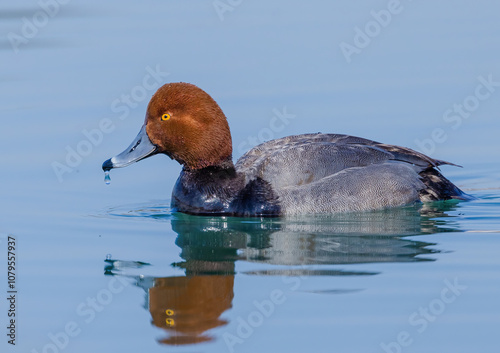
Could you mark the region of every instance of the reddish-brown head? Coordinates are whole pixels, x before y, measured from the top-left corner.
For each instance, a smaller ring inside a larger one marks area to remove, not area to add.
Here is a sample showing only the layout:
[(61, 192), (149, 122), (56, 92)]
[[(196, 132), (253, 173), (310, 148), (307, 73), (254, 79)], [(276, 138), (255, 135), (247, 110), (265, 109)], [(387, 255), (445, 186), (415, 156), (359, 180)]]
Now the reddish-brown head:
[(145, 120), (146, 132), (151, 142), (157, 146), (157, 152), (164, 153), (190, 169), (198, 169), (209, 166), (220, 165), (231, 160), (232, 152), (232, 144), (230, 130), (225, 116), (218, 104), (203, 90), (194, 85), (186, 83), (169, 83), (159, 88), (152, 98), (148, 106)]
[(232, 143), (229, 127), (225, 116), (216, 102), (205, 92), (192, 84), (184, 83), (171, 83), (163, 86), (153, 95), (147, 109), (145, 122), (139, 133), (129, 146), (121, 153), (105, 161), (101, 167), (105, 171), (115, 168), (121, 168), (158, 153), (164, 153), (176, 160), (188, 169), (199, 169), (210, 166), (232, 167)]

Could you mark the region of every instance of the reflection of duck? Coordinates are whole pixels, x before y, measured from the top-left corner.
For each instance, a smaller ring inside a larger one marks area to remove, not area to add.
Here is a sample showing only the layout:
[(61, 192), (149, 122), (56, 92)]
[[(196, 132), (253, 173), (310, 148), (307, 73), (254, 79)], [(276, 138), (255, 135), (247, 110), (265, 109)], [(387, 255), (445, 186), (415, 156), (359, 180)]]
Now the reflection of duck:
[[(352, 263), (428, 261), (420, 256), (437, 252), (427, 248), (432, 244), (404, 238), (412, 235), (429, 234), (456, 230), (440, 226), (431, 217), (443, 215), (455, 206), (444, 204), (434, 206), (434, 210), (426, 209), (426, 216), (422, 216), (420, 207), (407, 207), (381, 211), (339, 214), (326, 216), (304, 217), (282, 220), (267, 219), (260, 221), (249, 221), (244, 219), (217, 217), (196, 217), (177, 213), (172, 221), (172, 228), (178, 235), (176, 243), (182, 250), (182, 254), (188, 258), (199, 258), (224, 260), (228, 261), (236, 259), (282, 265), (321, 264), (347, 264)], [(212, 252), (215, 247), (217, 252)]]
[[(235, 265), (236, 260), (291, 266), (307, 265), (299, 268), (293, 267), (243, 272), (248, 275), (315, 276), (330, 276), (377, 275), (375, 271), (341, 270), (324, 265), (388, 262), (433, 261), (429, 258), (420, 256), (438, 252), (428, 248), (433, 244), (404, 237), (458, 230), (441, 226), (431, 217), (446, 216), (445, 212), (455, 206), (443, 204), (425, 210), (426, 216), (421, 215), (422, 209), (412, 207), (380, 212), (337, 215), (333, 217), (297, 218), (292, 220), (252, 220), (237, 218), (213, 217), (199, 217), (182, 214), (174, 214), (171, 220), (172, 228), (178, 235), (176, 243), (181, 249), (181, 257), (185, 260), (173, 265), (186, 271), (186, 276), (157, 278), (145, 276), (134, 277), (137, 285), (147, 292), (147, 308), (151, 314), (153, 324), (165, 330), (169, 336), (160, 339), (160, 343), (176, 345), (205, 342), (213, 339), (206, 331), (224, 325), (228, 322), (219, 317), (232, 306)], [(142, 262), (127, 262), (108, 259), (106, 269), (108, 274), (119, 274), (129, 266), (136, 269), (140, 263), (142, 271), (147, 269)], [(121, 267), (113, 268), (117, 263)], [(320, 268), (310, 265), (322, 265)], [(344, 293), (350, 289), (341, 289)]]

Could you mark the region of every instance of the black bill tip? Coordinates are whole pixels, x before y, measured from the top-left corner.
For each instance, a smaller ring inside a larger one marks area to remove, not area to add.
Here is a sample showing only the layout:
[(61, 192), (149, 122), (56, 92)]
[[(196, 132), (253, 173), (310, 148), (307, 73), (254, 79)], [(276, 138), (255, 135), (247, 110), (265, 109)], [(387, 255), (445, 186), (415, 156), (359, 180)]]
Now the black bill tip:
[(104, 172), (111, 170), (113, 168), (113, 164), (111, 160), (111, 158), (107, 160), (102, 164), (102, 168)]

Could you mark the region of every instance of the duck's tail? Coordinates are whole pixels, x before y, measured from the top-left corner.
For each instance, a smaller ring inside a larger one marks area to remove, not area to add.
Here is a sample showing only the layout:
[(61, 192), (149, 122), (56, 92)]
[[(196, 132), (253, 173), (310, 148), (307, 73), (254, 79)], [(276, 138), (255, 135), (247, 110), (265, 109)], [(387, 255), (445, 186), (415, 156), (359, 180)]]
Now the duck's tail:
[(425, 188), (419, 191), (419, 197), (422, 202), (428, 202), (432, 201), (456, 199), (457, 200), (470, 200), (475, 199), (474, 197), (465, 193), (450, 181), (443, 176), (440, 172), (432, 167), (430, 167), (419, 173)]

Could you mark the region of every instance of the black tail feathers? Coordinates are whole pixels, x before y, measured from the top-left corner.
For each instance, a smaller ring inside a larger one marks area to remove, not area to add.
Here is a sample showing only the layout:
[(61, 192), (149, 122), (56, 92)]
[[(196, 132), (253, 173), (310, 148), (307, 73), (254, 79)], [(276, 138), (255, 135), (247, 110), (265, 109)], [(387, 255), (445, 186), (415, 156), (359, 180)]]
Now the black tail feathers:
[(419, 191), (420, 200), (423, 202), (454, 199), (459, 200), (472, 200), (474, 197), (465, 193), (450, 181), (443, 176), (439, 171), (431, 167), (419, 173), (422, 181), (425, 185), (425, 188)]

